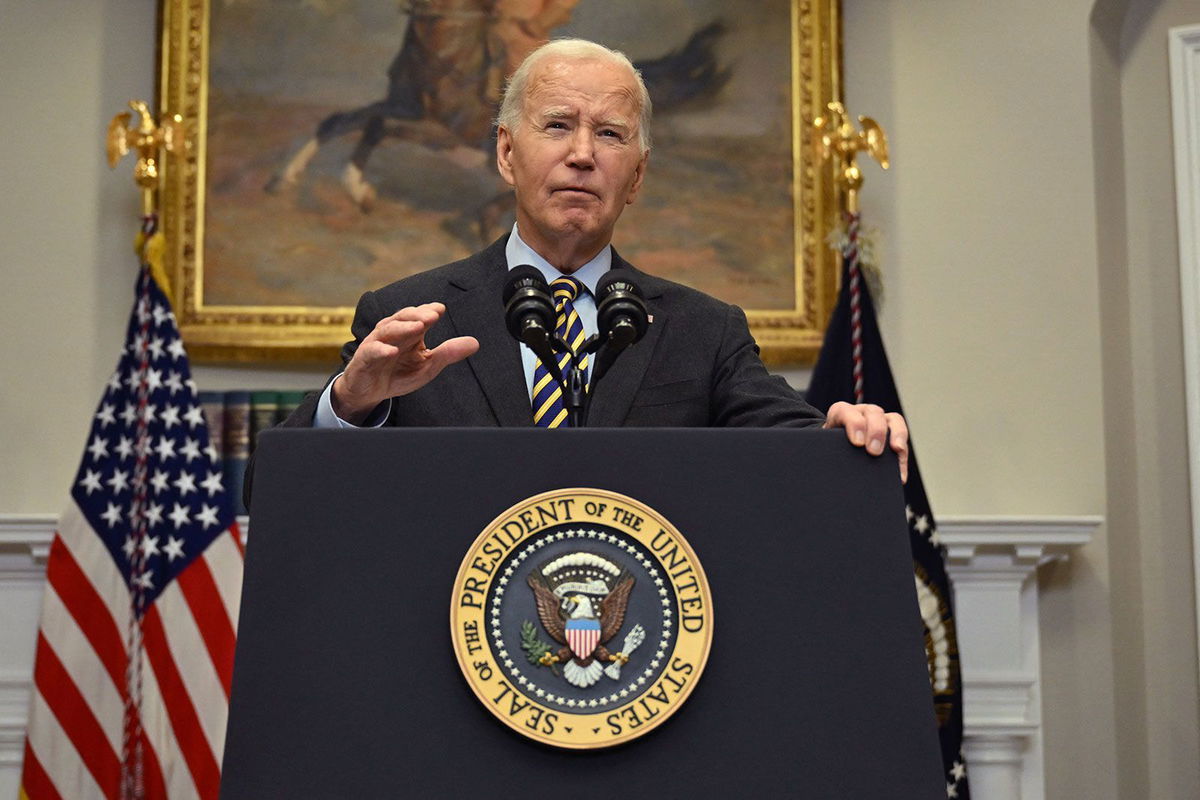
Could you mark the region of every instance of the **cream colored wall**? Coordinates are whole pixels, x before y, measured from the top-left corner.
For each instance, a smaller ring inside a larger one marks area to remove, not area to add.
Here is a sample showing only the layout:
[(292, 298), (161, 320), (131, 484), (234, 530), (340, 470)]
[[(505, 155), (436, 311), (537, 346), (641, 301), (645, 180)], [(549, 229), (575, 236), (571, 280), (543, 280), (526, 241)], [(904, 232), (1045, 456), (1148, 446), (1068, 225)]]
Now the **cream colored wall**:
[[(91, 416), (121, 346), (136, 273), (132, 244), (139, 213), (130, 155), (112, 172), (104, 162), (103, 139), (109, 119), (131, 98), (153, 99), (157, 4), (151, 0), (107, 0), (81, 3), (70, 0), (42, 0), (35, 2), (3, 2), (0, 27), (0, 98), (6, 111), (0, 123), (0, 270), (4, 281), (0, 301), (3, 337), (0, 341), (0, 371), (9, 383), (0, 394), (3, 457), (0, 461), (0, 513), (58, 513), (66, 502), (66, 491), (78, 466)], [(305, 388), (322, 383), (327, 370), (269, 370), (198, 367), (193, 371), (200, 388)]]
[(122, 31), (104, 17), (105, 6), (56, 0), (40, 4), (6, 4), (0, 32), (0, 87), (6, 112), (0, 122), (0, 154), (4, 187), (0, 195), (0, 269), (4, 273), (0, 305), (4, 334), (0, 347), (0, 371), (8, 382), (0, 397), (4, 457), (0, 465), (0, 509), (6, 512), (58, 511), (82, 450), (88, 420), (120, 341), (122, 323), (114, 309), (126, 307), (134, 271), (112, 228), (136, 218), (135, 199), (124, 183), (112, 180), (103, 167), (103, 116), (117, 110), (116, 96), (142, 91), (150, 79), (144, 66), (154, 44), (143, 36), (154, 24), (125, 26)]
[[(863, 213), (881, 230), (888, 291), (882, 324), (937, 514), (1106, 514), (1110, 523), (1073, 563), (1043, 573), (1043, 647), (1048, 797), (1200, 797), (1195, 628), (1191, 607), (1180, 356), (1165, 46), (1166, 26), (1200, 21), (1193, 0), (1135, 1), (1135, 22), (1124, 26), (1125, 3), (1111, 1), (1115, 45), (1090, 33), (1091, 0), (991, 3), (954, 0), (845, 0), (848, 99), (854, 112), (874, 114), (892, 136), (894, 171), (869, 167)], [(0, 395), (4, 458), (0, 463), (0, 513), (56, 513), (78, 463), (88, 422), (122, 339), (135, 269), (129, 246), (137, 210), (127, 162), (112, 174), (103, 163), (101, 140), (107, 120), (128, 98), (152, 96), (155, 23), (153, 1), (6, 3), (0, 33), (0, 97), (9, 113), (0, 123), (0, 272), (4, 277), (0, 369), (10, 383)], [(324, 372), (197, 368), (201, 388), (313, 385)]]
[[(870, 168), (864, 200), (865, 221), (883, 226), (887, 282), (885, 336), (920, 450), (922, 469), (935, 492), (939, 513), (1096, 513), (1103, 509), (1102, 441), (1081, 432), (1100, 430), (1101, 415), (1092, 169), (1089, 138), (1084, 127), (1089, 117), (1086, 21), (1090, 0), (1062, 2), (974, 3), (928, 0), (919, 3), (846, 2), (847, 94), (857, 113), (877, 114), (890, 133), (895, 167), (887, 173)], [(1047, 419), (1044, 408), (1072, 408), (1072, 421)], [(1076, 482), (1060, 478), (1079, 471), (1081, 464), (1092, 465)]]

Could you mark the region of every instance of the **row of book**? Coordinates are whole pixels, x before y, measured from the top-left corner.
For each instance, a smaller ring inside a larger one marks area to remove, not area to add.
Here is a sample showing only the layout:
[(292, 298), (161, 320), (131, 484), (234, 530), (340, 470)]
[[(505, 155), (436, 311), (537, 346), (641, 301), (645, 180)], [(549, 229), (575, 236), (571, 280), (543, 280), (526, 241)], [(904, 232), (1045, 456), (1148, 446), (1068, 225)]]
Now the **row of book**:
[(302, 391), (201, 391), (198, 398), (208, 423), (211, 440), (222, 462), (224, 483), (228, 490), (237, 514), (242, 515), (247, 513), (242, 500), (242, 487), (247, 462), (254, 449), (258, 433), (273, 426), (287, 417), (299, 404), (306, 393)]

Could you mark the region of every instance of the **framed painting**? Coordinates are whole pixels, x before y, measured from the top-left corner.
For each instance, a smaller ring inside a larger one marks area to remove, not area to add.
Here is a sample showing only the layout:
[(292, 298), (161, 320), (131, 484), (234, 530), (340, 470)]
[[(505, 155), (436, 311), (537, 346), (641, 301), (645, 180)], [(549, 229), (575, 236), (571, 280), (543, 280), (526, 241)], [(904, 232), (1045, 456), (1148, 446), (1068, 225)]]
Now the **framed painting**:
[(837, 0), (651, 0), (162, 0), (159, 109), (183, 118), (188, 147), (164, 165), (160, 207), (177, 318), (192, 356), (204, 361), (334, 360), (361, 292), (476, 252), (512, 227), (512, 193), (495, 172), (492, 122), (505, 76), (528, 51), (549, 37), (580, 36), (623, 50), (643, 72), (654, 103), (650, 165), (640, 198), (619, 221), (614, 243), (623, 256), (648, 272), (684, 282), (744, 308), (767, 359), (778, 364), (812, 360), (836, 295), (837, 259), (824, 240), (838, 208), (830, 170), (812, 156), (810, 123), (831, 99), (840, 99), (840, 30)]

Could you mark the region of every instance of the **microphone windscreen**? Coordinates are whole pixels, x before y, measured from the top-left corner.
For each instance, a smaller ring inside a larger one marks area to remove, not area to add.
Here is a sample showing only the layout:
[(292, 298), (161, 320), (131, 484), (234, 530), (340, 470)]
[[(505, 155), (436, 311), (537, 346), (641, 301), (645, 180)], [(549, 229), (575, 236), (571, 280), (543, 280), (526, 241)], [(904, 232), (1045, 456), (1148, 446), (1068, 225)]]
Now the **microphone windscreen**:
[(531, 265), (520, 265), (509, 271), (502, 297), (503, 302), (506, 306), (515, 293), (521, 288), (530, 287), (540, 290), (546, 294), (550, 294), (549, 286), (540, 270)]
[(598, 283), (596, 292), (598, 325), (601, 335), (606, 337), (610, 345), (620, 349), (639, 341), (646, 333), (649, 321), (647, 308), (641, 291), (626, 271), (612, 270), (604, 274)]
[(632, 281), (630, 277), (620, 270), (609, 270), (600, 279), (597, 284), (596, 294), (597, 304), (618, 291), (628, 292), (639, 298), (644, 297), (639, 287)]

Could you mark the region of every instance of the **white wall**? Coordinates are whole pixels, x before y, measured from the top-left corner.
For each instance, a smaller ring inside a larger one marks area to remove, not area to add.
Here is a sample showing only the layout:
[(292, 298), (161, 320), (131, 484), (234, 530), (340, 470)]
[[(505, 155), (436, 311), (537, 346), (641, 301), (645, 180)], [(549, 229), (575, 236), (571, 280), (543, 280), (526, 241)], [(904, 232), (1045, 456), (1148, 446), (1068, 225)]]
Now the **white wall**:
[[(954, 0), (845, 0), (848, 101), (853, 112), (875, 115), (892, 136), (893, 171), (868, 166), (863, 214), (883, 231), (880, 250), (886, 270), (885, 337), (915, 435), (933, 507), (940, 516), (1104, 514), (1109, 521), (1080, 556), (1043, 574), (1042, 642), (1048, 797), (1167, 798), (1200, 796), (1200, 722), (1189, 539), (1165, 32), (1167, 26), (1200, 21), (1194, 0), (1104, 0), (1093, 31), (1092, 0), (986, 2)], [(136, 266), (130, 248), (138, 208), (128, 162), (110, 174), (102, 159), (106, 121), (131, 97), (152, 98), (156, 4), (147, 0), (5, 4), (0, 25), (0, 97), (10, 112), (0, 123), (0, 269), (5, 279), (0, 366), (10, 383), (0, 397), (5, 458), (0, 463), (0, 514), (59, 512), (79, 460), (89, 419), (122, 338)], [(201, 388), (315, 385), (325, 371), (197, 368)], [(22, 646), (0, 653), (0, 671), (28, 663)]]

